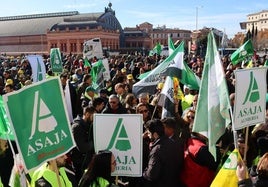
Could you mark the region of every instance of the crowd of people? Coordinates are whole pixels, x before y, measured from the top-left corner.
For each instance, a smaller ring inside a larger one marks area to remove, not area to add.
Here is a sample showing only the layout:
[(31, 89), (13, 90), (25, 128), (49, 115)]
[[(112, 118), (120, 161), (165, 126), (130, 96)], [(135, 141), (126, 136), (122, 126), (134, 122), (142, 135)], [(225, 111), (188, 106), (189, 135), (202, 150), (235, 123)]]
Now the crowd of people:
[[(153, 95), (146, 92), (136, 95), (132, 93), (133, 85), (138, 82), (140, 75), (151, 70), (159, 65), (166, 57), (157, 55), (147, 56), (136, 54), (114, 56), (108, 58), (111, 79), (104, 81), (101, 89), (94, 88), (89, 66), (84, 66), (84, 60), (78, 55), (69, 54), (63, 57), (63, 72), (59, 75), (54, 74), (51, 68), (49, 56), (43, 56), (47, 74), (47, 78), (59, 76), (61, 81), (63, 91), (69, 88), (73, 120), (70, 125), (76, 145), (68, 154), (59, 157), (55, 160), (45, 163), (38, 169), (27, 174), (28, 184), (32, 186), (56, 186), (60, 183), (62, 187), (66, 186), (93, 187), (122, 186), (167, 187), (179, 186), (186, 187), (209, 187), (217, 172), (234, 148), (234, 142), (231, 124), (227, 127), (225, 132), (219, 139), (217, 143), (217, 158), (213, 157), (207, 147), (208, 138), (192, 130), (198, 99), (198, 91), (181, 84), (180, 86), (185, 97), (184, 101), (175, 99), (175, 116), (161, 118), (162, 108), (157, 103), (163, 85), (161, 81), (155, 88)], [(143, 156), (142, 177), (121, 177), (119, 183), (110, 175), (115, 170), (116, 160), (112, 152), (105, 150), (96, 153), (94, 148), (93, 127), (93, 117), (94, 113), (115, 114), (141, 114), (143, 121)], [(246, 148), (247, 160), (238, 164), (237, 174), (239, 181), (238, 186), (268, 186), (268, 165), (267, 161), (268, 141), (268, 128), (266, 123), (250, 127), (249, 140)], [(31, 67), (25, 56), (9, 57), (2, 55), (1, 59), (0, 72), (0, 95), (18, 90), (32, 83), (31, 74)], [(3, 186), (9, 186), (13, 160), (13, 156), (10, 149), (5, 150), (7, 145), (6, 140), (0, 153), (6, 152), (0, 155), (0, 175)], [(231, 104), (234, 105), (235, 82), (234, 71), (239, 68), (245, 68), (240, 64), (233, 66), (228, 56), (223, 56), (222, 63), (225, 73)], [(204, 60), (201, 56), (185, 56), (185, 60), (190, 68), (201, 78)], [(245, 131), (241, 129), (238, 133), (238, 146), (240, 154), (244, 156), (245, 142)], [(253, 66), (264, 66), (265, 57), (254, 60)], [(250, 175), (254, 180), (247, 179), (246, 171), (250, 167)], [(92, 59), (91, 65), (98, 59)], [(59, 173), (59, 179), (55, 174)], [(16, 148), (14, 141), (12, 145)]]

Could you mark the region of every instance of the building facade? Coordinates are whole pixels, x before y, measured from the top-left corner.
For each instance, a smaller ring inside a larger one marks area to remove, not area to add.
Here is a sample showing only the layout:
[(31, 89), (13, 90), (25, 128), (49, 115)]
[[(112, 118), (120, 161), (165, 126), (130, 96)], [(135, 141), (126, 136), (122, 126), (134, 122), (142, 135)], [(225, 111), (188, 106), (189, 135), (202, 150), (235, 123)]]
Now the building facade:
[(124, 29), (125, 41), (125, 45), (126, 49), (133, 49), (137, 51), (147, 52), (151, 49), (158, 43), (159, 43), (164, 46), (168, 46), (168, 37), (169, 35), (174, 43), (184, 41), (186, 46), (190, 40), (191, 42), (191, 31), (189, 30), (177, 29), (166, 28), (165, 26), (154, 28), (153, 29), (153, 25), (147, 22), (145, 22), (132, 28), (126, 28)]
[(120, 23), (117, 19), (111, 3), (109, 3), (107, 7), (104, 8), (104, 12), (92, 13), (85, 13), (81, 14), (77, 11), (42, 14), (26, 15), (20, 16), (0, 17), (0, 53), (13, 54), (48, 54), (51, 48), (59, 48), (62, 53), (67, 54), (82, 54), (83, 50), (84, 41), (94, 38), (100, 38), (104, 50), (112, 52), (113, 51), (118, 51), (122, 53), (127, 53), (135, 51), (141, 52), (144, 54), (148, 54), (149, 50), (153, 48), (158, 43), (165, 46), (168, 46), (168, 36), (169, 34), (174, 42), (184, 41), (186, 45), (191, 39), (191, 30), (173, 29), (164, 27), (166, 26), (154, 28), (152, 24), (145, 22), (135, 27), (128, 27), (123, 30)]
[(245, 29), (246, 31), (250, 31), (252, 32), (253, 27), (254, 29), (254, 33), (256, 29), (258, 31), (264, 31), (262, 30), (268, 29), (268, 10), (262, 10), (262, 11), (250, 14), (247, 15), (247, 20), (246, 22), (242, 22), (240, 23), (241, 29)]
[(115, 16), (115, 11), (111, 9), (112, 4), (110, 2), (107, 8), (106, 7), (104, 12), (96, 13), (91, 13), (81, 14), (77, 11), (29, 15), (20, 16), (0, 17), (0, 52), (9, 54), (34, 53), (49, 53), (51, 48), (60, 48), (61, 52), (68, 54), (69, 53), (79, 54), (82, 53), (83, 47), (83, 43), (87, 40), (97, 37), (101, 39), (103, 47), (112, 50), (117, 50), (124, 45), (123, 30), (119, 22)]

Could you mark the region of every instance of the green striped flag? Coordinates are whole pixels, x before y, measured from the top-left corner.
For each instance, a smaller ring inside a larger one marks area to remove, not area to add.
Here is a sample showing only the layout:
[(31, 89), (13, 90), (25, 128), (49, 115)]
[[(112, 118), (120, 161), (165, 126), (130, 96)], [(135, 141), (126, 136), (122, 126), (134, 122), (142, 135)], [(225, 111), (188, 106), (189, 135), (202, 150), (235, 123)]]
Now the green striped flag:
[(165, 118), (166, 117), (174, 117), (175, 115), (174, 95), (174, 86), (172, 77), (168, 76), (167, 76), (165, 80), (165, 82), (161, 92), (158, 104), (160, 106), (162, 106), (162, 114), (161, 119)]
[(180, 49), (176, 49), (177, 53), (176, 55), (169, 66), (168, 66), (163, 74), (168, 75), (166, 76), (177, 77), (180, 81), (180, 82), (192, 89), (197, 90), (199, 89), (200, 79), (189, 67), (184, 61), (184, 43), (181, 43), (183, 44), (177, 47)]
[(226, 127), (231, 121), (229, 113), (230, 106), (229, 95), (225, 78), (225, 76), (219, 54), (217, 48), (213, 33), (211, 31), (208, 36), (207, 51), (205, 59), (204, 67), (203, 72), (199, 93), (197, 106), (195, 118), (193, 126), (193, 131), (198, 132), (205, 135), (209, 140), (209, 149), (215, 158), (216, 154), (216, 142), (224, 132)]
[(170, 36), (169, 34), (168, 39), (168, 45), (169, 55), (170, 55), (174, 52), (175, 48), (174, 44), (171, 37)]
[(160, 55), (162, 51), (162, 47), (160, 43), (158, 42), (155, 46), (150, 52), (149, 56), (153, 56), (155, 54)]
[(242, 61), (243, 60), (248, 57), (250, 57), (254, 55), (254, 51), (252, 42), (253, 41), (249, 40), (247, 41), (233, 53), (232, 53), (231, 57), (231, 61), (233, 65), (235, 65)]

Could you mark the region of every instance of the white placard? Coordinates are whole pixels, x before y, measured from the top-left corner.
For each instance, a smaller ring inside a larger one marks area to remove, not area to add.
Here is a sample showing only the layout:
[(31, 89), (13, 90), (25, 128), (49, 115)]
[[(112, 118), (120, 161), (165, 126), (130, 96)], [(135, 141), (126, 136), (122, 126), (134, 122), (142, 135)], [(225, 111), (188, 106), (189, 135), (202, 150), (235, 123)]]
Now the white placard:
[(266, 95), (267, 91), (266, 80), (266, 75), (267, 67), (262, 67), (260, 68), (256, 68), (236, 70), (235, 73), (236, 82), (234, 112), (233, 119), (234, 117), (234, 127), (236, 130), (245, 127), (258, 124), (259, 123), (265, 123), (266, 105)]
[(129, 176), (138, 177), (142, 175), (142, 135), (143, 131), (142, 124), (142, 114), (122, 114), (118, 115), (112, 114), (95, 114), (93, 127), (94, 137), (95, 151), (97, 152), (100, 150), (108, 150), (112, 151), (115, 156), (116, 160), (116, 170), (111, 175), (118, 176)]

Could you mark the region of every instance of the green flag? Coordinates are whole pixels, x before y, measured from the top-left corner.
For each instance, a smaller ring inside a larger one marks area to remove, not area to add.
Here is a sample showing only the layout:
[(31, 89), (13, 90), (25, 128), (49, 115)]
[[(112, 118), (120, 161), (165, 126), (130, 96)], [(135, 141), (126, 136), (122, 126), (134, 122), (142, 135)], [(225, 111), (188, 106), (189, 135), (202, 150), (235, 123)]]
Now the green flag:
[(60, 50), (59, 48), (51, 48), (50, 53), (50, 62), (51, 68), (54, 73), (62, 73), (63, 70), (62, 61)]
[(232, 53), (231, 57), (231, 61), (233, 65), (235, 65), (242, 61), (243, 60), (248, 57), (253, 56), (254, 52), (253, 45), (252, 46), (252, 42), (253, 41), (249, 40), (247, 41), (233, 53)]
[(105, 72), (105, 68), (103, 64), (102, 60), (97, 61), (96, 63), (92, 64), (92, 68), (91, 69), (90, 74), (92, 78), (93, 85), (95, 89), (99, 89), (104, 80), (103, 77), (103, 72)]
[[(181, 55), (183, 56), (180, 52), (180, 46), (178, 46), (173, 53), (169, 56), (155, 68), (147, 74), (146, 73), (146, 78), (144, 75), (141, 80), (133, 85), (133, 87), (132, 92), (136, 95), (138, 95), (143, 92), (147, 92), (154, 95), (157, 84), (161, 81), (161, 80), (163, 77), (162, 75), (166, 68), (172, 63), (174, 58), (178, 55), (181, 56)], [(183, 45), (183, 42), (181, 42), (180, 45)]]
[(210, 32), (208, 36), (207, 50), (202, 77), (199, 93), (197, 106), (196, 113), (193, 126), (193, 131), (198, 132), (205, 135), (209, 140), (209, 149), (212, 154), (216, 159), (216, 148), (215, 146), (217, 141), (224, 132), (226, 126), (230, 124), (231, 120), (229, 114), (230, 105), (229, 96), (225, 76), (220, 58), (214, 37), (213, 32)]
[[(24, 161), (27, 170), (37, 167), (44, 162), (55, 158), (70, 151), (75, 145), (72, 135), (63, 93), (59, 77), (56, 77), (30, 85), (10, 94), (5, 94), (3, 97), (10, 123), (14, 130), (14, 132), (16, 143), (20, 151), (19, 152)], [(54, 91), (47, 91), (52, 90)]]
[(84, 67), (91, 67), (91, 66), (86, 56), (84, 59)]
[(7, 139), (14, 140), (14, 136), (10, 128), (10, 124), (7, 117), (6, 113), (6, 109), (5, 109), (2, 96), (0, 96), (0, 138), (3, 139)]
[(184, 61), (184, 42), (181, 43), (183, 44), (177, 47), (179, 48), (175, 50), (174, 53), (177, 52), (176, 56), (173, 58), (171, 63), (170, 64), (163, 73), (164, 75), (173, 77), (177, 77), (180, 81), (182, 83), (195, 90), (199, 90), (200, 78), (196, 75), (195, 74)]
[(268, 60), (267, 58), (264, 64), (265, 68), (266, 67), (268, 66)]
[(155, 46), (150, 52), (149, 56), (153, 56), (155, 54), (160, 55), (162, 51), (162, 47), (160, 43), (158, 42)]
[(147, 77), (147, 74), (148, 76), (151, 71), (146, 71), (148, 72), (143, 73), (138, 76), (138, 80), (139, 78), (140, 80), (146, 77)]
[(170, 36), (169, 34), (168, 39), (168, 45), (169, 55), (171, 55), (175, 49), (175, 47), (171, 37)]

